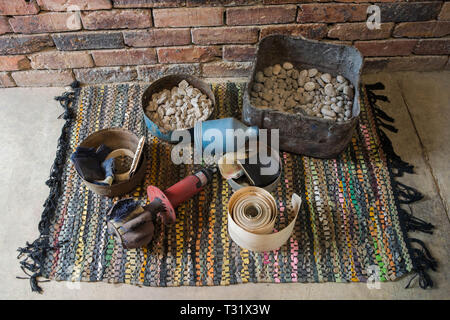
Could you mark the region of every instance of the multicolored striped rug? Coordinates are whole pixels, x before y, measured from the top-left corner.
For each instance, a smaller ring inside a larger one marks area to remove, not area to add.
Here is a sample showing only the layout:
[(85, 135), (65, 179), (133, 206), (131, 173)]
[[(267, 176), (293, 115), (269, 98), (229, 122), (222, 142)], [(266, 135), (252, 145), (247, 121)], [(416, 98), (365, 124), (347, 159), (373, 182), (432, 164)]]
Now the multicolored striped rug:
[[(432, 283), (425, 271), (435, 262), (425, 251), (413, 248), (407, 234), (409, 230), (431, 231), (432, 226), (416, 219), (400, 208), (401, 202), (417, 200), (421, 195), (412, 189), (397, 183), (394, 178), (413, 169), (395, 155), (389, 141), (379, 127), (392, 128), (385, 122), (393, 120), (375, 106), (376, 99), (383, 99), (369, 90), (362, 92), (360, 123), (349, 146), (338, 158), (329, 160), (318, 159), (282, 152), (283, 170), (280, 183), (273, 193), (277, 201), (280, 213), (277, 229), (287, 224), (291, 196), (294, 192), (301, 195), (304, 202), (292, 235), (288, 242), (277, 251), (257, 253), (241, 249), (228, 237), (226, 207), (232, 192), (226, 181), (217, 174), (211, 183), (197, 196), (177, 208), (177, 224), (170, 228), (158, 223), (154, 240), (148, 247), (128, 250), (122, 248), (108, 233), (104, 218), (110, 206), (120, 198), (109, 199), (90, 192), (77, 175), (69, 157), (83, 139), (99, 129), (111, 127), (124, 127), (139, 135), (147, 135), (148, 163), (145, 180), (134, 192), (121, 198), (132, 197), (146, 204), (146, 186), (155, 185), (164, 189), (191, 173), (196, 168), (188, 165), (175, 165), (170, 161), (171, 145), (160, 141), (147, 133), (140, 106), (140, 98), (145, 87), (137, 84), (121, 84), (76, 88), (58, 99), (66, 109), (65, 117), (66, 121), (59, 143), (57, 155), (48, 184), (51, 190), (39, 227), (41, 237), (20, 250), (22, 268), (29, 271), (33, 290), (39, 291), (38, 278), (73, 281), (101, 281), (148, 286), (213, 285), (225, 285), (250, 282), (346, 282), (394, 280), (414, 270), (420, 275), (421, 285), (428, 286)], [(218, 109), (218, 117), (240, 117), (244, 84), (227, 83), (213, 85)]]

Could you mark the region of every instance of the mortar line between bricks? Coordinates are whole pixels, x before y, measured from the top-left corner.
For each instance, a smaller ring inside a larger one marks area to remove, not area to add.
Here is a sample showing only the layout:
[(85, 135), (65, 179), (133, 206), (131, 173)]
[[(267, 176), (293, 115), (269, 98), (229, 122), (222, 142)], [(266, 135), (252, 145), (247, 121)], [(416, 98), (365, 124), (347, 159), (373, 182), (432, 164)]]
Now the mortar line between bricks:
[(402, 98), (403, 103), (404, 103), (415, 132), (418, 138), (422, 153), (425, 163), (429, 170), (431, 175), (441, 203), (444, 209), (447, 218), (450, 223), (450, 219), (448, 209), (443, 198), (438, 182), (430, 162), (428, 153), (426, 148), (422, 140), (416, 125), (405, 96), (404, 95), (403, 88), (401, 83), (397, 78), (396, 80), (397, 84), (400, 89), (400, 93)]

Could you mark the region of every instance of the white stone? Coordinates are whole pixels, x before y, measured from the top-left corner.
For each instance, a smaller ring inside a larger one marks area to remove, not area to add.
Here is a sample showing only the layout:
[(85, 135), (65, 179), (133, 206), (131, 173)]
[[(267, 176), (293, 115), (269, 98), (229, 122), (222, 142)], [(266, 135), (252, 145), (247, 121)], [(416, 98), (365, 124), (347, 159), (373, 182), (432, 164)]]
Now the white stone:
[(186, 89), (189, 85), (189, 84), (186, 80), (182, 80), (178, 85), (178, 87), (182, 89)]
[(333, 111), (325, 107), (321, 109), (321, 113), (325, 116), (334, 117), (336, 117), (336, 113)]
[(307, 82), (306, 84), (305, 82), (304, 89), (307, 91), (311, 91), (315, 89), (315, 83), (311, 82)]
[(330, 74), (329, 73), (326, 73), (322, 74), (320, 78), (326, 83), (330, 83), (331, 82), (331, 78), (332, 78)]
[(158, 105), (155, 101), (151, 101), (148, 106), (147, 109), (149, 109), (151, 111), (156, 111), (158, 107)]
[(176, 113), (176, 109), (174, 108), (168, 108), (165, 113), (166, 116), (168, 116), (172, 115)]
[(194, 96), (194, 89), (193, 87), (189, 87), (185, 89), (187, 96), (192, 97)]
[(354, 95), (353, 89), (349, 86), (345, 86), (343, 90), (343, 93), (349, 97), (351, 100), (353, 97), (353, 93)]
[(183, 100), (181, 99), (177, 99), (175, 104), (178, 108), (179, 107), (183, 105)]
[(165, 103), (168, 97), (168, 96), (167, 92), (164, 91), (159, 97), (156, 102), (158, 103), (156, 104), (161, 104)]
[(255, 80), (258, 82), (263, 82), (265, 77), (264, 78), (264, 73), (260, 71), (258, 72), (257, 72), (255, 76)]
[(336, 94), (335, 90), (332, 84), (327, 84), (324, 89), (326, 95), (332, 97), (334, 97)]
[(274, 75), (278, 75), (279, 74), (281, 70), (281, 66), (278, 64), (277, 64), (273, 66), (272, 72)]
[(318, 70), (314, 68), (311, 69), (309, 69), (308, 72), (308, 76), (311, 78), (315, 76), (316, 74), (317, 76)]
[(283, 65), (283, 68), (286, 70), (291, 70), (293, 68), (293, 64), (289, 62), (285, 62)]
[(306, 70), (302, 70), (299, 74), (299, 78), (305, 79), (308, 75), (308, 71)]
[(164, 115), (165, 115), (165, 111), (164, 109), (160, 107), (160, 108), (157, 109), (157, 112), (159, 116), (159, 119), (163, 119)]
[(343, 109), (342, 108), (338, 106), (333, 104), (334, 105), (331, 105), (332, 110), (336, 112), (337, 113), (342, 113)]

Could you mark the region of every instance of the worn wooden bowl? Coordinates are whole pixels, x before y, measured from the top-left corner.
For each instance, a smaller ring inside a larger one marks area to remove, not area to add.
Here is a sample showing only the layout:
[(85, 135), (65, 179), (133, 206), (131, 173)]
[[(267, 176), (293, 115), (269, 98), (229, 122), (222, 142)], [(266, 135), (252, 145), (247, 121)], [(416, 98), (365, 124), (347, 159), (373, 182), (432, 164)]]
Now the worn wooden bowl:
[[(121, 128), (108, 128), (106, 129), (100, 130), (90, 135), (84, 140), (81, 142), (80, 146), (83, 147), (95, 148), (103, 144), (112, 149), (113, 150), (124, 148), (136, 152), (139, 140), (138, 136), (128, 130)], [(136, 172), (130, 179), (122, 182), (114, 183), (110, 186), (103, 186), (92, 183), (83, 179), (83, 181), (88, 188), (94, 192), (100, 195), (111, 197), (122, 195), (131, 191), (144, 179), (147, 158), (146, 160), (145, 152), (143, 152), (141, 160)], [(77, 174), (81, 177), (77, 171)]]
[[(176, 139), (172, 139), (172, 133), (176, 131), (162, 132), (156, 123), (146, 115), (145, 110), (152, 98), (152, 95), (166, 89), (171, 90), (173, 87), (178, 85), (182, 80), (186, 80), (189, 84), (198, 89), (204, 94), (206, 94), (212, 102), (212, 111), (208, 118), (208, 119), (212, 118), (215, 112), (215, 98), (210, 86), (210, 85), (196, 77), (184, 74), (177, 74), (175, 75), (169, 75), (159, 79), (152, 83), (144, 92), (142, 98), (142, 109), (146, 125), (151, 134), (163, 140), (174, 143), (180, 142)], [(193, 128), (185, 128), (182, 130), (191, 129)]]
[[(279, 129), (280, 143), (280, 150), (314, 157), (325, 158), (333, 158), (343, 151), (350, 141), (359, 118), (360, 110), (360, 98), (359, 94), (360, 82), (360, 77), (363, 61), (363, 57), (356, 48), (349, 46), (322, 42), (301, 38), (282, 35), (272, 35), (260, 40), (250, 81), (246, 87), (243, 99), (243, 121), (249, 125), (256, 125), (260, 128), (271, 129)], [(251, 104), (250, 91), (255, 80), (256, 73), (276, 64), (282, 64), (287, 61), (291, 62), (295, 67), (303, 69), (316, 68), (321, 72), (327, 72), (335, 76), (340, 74), (350, 81), (354, 87), (354, 96), (352, 116), (349, 120), (338, 123), (334, 121), (305, 115), (284, 113), (270, 108), (257, 108)]]

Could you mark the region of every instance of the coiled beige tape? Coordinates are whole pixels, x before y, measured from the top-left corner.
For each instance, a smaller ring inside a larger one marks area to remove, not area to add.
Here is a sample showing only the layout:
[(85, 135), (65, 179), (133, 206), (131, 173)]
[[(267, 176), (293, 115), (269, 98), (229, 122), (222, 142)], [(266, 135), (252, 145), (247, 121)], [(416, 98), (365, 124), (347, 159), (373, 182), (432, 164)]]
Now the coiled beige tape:
[(289, 238), (292, 233), (298, 214), (301, 204), (301, 198), (297, 194), (293, 194), (292, 199), (292, 207), (295, 215), (291, 222), (283, 229), (277, 232), (273, 232), (274, 227), (278, 214), (277, 206), (274, 198), (270, 193), (263, 189), (258, 187), (244, 187), (235, 192), (230, 198), (228, 206), (228, 231), (231, 239), (243, 248), (254, 251), (271, 251), (280, 248)]

